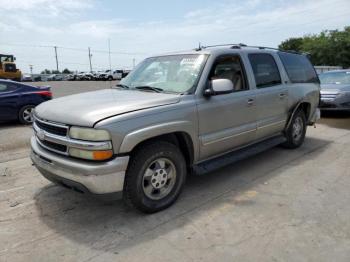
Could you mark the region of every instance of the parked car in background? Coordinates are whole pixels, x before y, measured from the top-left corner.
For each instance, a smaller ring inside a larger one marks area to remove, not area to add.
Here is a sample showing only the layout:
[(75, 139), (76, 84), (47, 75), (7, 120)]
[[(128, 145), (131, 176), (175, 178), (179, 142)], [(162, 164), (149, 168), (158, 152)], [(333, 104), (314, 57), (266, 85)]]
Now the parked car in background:
[(61, 81), (63, 80), (63, 76), (61, 75), (55, 74), (50, 75), (47, 79), (47, 81)]
[(38, 82), (42, 81), (42, 77), (39, 75), (35, 76), (34, 75), (33, 80), (34, 82)]
[(73, 81), (77, 80), (77, 74), (70, 74), (67, 76), (67, 80), (69, 81)]
[(32, 82), (33, 81), (32, 76), (28, 74), (24, 74), (23, 76), (22, 74), (22, 82)]
[(23, 124), (31, 124), (33, 120), (32, 114), (35, 107), (43, 102), (50, 100), (52, 98), (52, 94), (49, 87), (38, 87), (25, 84), (8, 80), (0, 80), (0, 121), (4, 121), (19, 120)]
[(321, 84), (321, 99), (320, 106), (321, 110), (343, 110), (350, 111), (350, 69), (345, 70), (330, 71), (319, 75), (320, 80)]
[(128, 74), (132, 71), (130, 70), (123, 70), (122, 74), (122, 78), (126, 78), (124, 77), (128, 76)]
[(81, 80), (89, 81), (94, 80), (95, 80), (95, 77), (93, 73), (87, 72), (88, 73), (84, 73), (83, 76)]
[(113, 80), (113, 75), (111, 74), (111, 70), (105, 70), (105, 71), (99, 74), (98, 80), (102, 80), (104, 81), (109, 80)]
[(85, 72), (80, 72), (76, 74), (76, 80), (84, 80)]
[(255, 48), (238, 45), (231, 45), (219, 48), (205, 48), (147, 58), (114, 88), (60, 98), (41, 105), (35, 109), (34, 135), (31, 141), (31, 159), (43, 176), (56, 183), (80, 192), (123, 196), (126, 202), (144, 212), (156, 212), (168, 207), (176, 201), (185, 183), (188, 172), (203, 174), (280, 144), (291, 149), (300, 147), (303, 143), (308, 125), (313, 125), (320, 115), (318, 110), (320, 87), (317, 75), (307, 56), (292, 52), (284, 52), (266, 48)]

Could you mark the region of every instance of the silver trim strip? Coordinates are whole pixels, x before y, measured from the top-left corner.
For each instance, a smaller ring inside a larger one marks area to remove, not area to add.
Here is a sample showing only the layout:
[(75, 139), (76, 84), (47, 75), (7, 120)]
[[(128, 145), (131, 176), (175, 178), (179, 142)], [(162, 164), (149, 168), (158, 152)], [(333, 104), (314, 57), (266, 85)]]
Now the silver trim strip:
[(282, 120), (277, 122), (272, 123), (262, 126), (258, 126), (257, 130), (258, 128), (258, 130), (261, 129), (276, 125), (283, 124), (281, 123), (285, 124), (286, 122), (286, 120)]
[(47, 121), (44, 121), (38, 118), (34, 115), (33, 116), (35, 121), (37, 121), (47, 125), (51, 125), (57, 127), (63, 128), (67, 130), (67, 134), (68, 132), (69, 127), (66, 125), (56, 123)]
[[(56, 135), (49, 133), (44, 130), (40, 129), (36, 124), (34, 121), (33, 126), (35, 133), (42, 132), (44, 136), (44, 140), (66, 146), (85, 150), (107, 150), (112, 149), (112, 145), (110, 141), (94, 142), (78, 140), (72, 139), (68, 137), (65, 137)], [(53, 151), (53, 149), (45, 147), (46, 148)], [(62, 154), (63, 152), (57, 151)], [(42, 145), (42, 143), (39, 144)]]
[(203, 146), (207, 146), (211, 144), (223, 141), (229, 139), (242, 135), (248, 133), (255, 132), (256, 130), (257, 129), (253, 129), (245, 131), (244, 131), (236, 134), (220, 138), (216, 139), (215, 140), (204, 143), (203, 142)]
[(35, 137), (38, 144), (42, 147), (50, 151), (63, 155), (67, 155), (67, 156), (69, 155), (67, 151), (65, 152), (56, 150), (50, 147), (48, 147), (41, 142), (39, 138), (38, 140), (38, 137)]

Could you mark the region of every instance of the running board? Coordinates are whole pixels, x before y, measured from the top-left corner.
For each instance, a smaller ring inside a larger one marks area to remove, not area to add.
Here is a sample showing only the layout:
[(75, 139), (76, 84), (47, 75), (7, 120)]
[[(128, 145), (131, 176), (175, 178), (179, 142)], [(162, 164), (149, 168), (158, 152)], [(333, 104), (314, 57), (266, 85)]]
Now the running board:
[(286, 138), (283, 136), (277, 136), (263, 141), (243, 148), (236, 151), (231, 152), (222, 156), (215, 158), (193, 166), (194, 174), (199, 175), (203, 175), (226, 166), (247, 158), (260, 153), (285, 142)]

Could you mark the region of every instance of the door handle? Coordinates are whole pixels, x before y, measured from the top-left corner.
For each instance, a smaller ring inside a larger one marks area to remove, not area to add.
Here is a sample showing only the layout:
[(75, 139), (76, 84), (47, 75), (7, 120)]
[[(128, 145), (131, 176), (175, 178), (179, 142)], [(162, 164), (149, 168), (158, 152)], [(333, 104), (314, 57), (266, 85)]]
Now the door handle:
[(250, 106), (252, 106), (254, 103), (254, 99), (248, 99), (247, 101), (247, 105)]
[(279, 95), (280, 99), (284, 99), (287, 95), (284, 93), (280, 93)]

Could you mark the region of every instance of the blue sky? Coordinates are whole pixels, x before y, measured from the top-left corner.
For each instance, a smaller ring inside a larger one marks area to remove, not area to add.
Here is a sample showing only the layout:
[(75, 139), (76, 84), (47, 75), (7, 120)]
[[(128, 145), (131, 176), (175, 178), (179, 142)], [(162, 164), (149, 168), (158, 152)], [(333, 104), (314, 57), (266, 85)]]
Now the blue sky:
[(45, 68), (54, 69), (55, 65), (53, 47), (39, 47), (58, 45), (59, 67), (82, 71), (89, 71), (87, 48), (91, 47), (93, 56), (92, 61), (94, 70), (98, 70), (108, 68), (108, 54), (104, 52), (108, 49), (108, 38), (111, 42), (113, 68), (131, 68), (135, 58), (138, 63), (147, 56), (164, 52), (194, 48), (200, 42), (205, 45), (220, 43), (244, 43), (252, 45), (262, 45), (275, 47), (285, 39), (319, 32), (325, 29), (341, 29), (350, 23), (350, 0), (344, 0), (248, 0), (244, 1), (234, 0), (191, 0), (164, 1), (158, 0), (139, 1), (133, 0), (120, 1), (104, 0), (18, 0), (14, 1), (0, 0), (0, 53), (12, 53), (16, 55), (19, 67), (28, 73), (30, 64), (34, 65), (34, 72), (39, 72)]

